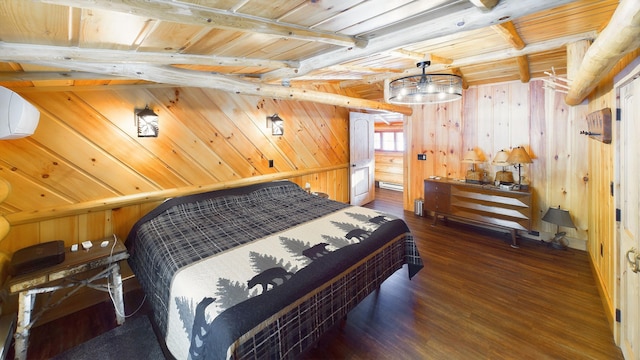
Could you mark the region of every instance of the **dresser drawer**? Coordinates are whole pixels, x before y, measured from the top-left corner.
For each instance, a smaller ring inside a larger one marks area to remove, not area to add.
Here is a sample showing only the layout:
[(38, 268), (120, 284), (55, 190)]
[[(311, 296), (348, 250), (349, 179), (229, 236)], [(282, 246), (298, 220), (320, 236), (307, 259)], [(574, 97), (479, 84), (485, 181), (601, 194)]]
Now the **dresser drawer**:
[(424, 187), (425, 197), (427, 193), (431, 193), (450, 194), (451, 189), (451, 185), (449, 184), (436, 181), (428, 181), (428, 180), (424, 182)]
[(442, 213), (448, 213), (450, 208), (450, 195), (446, 194), (436, 193), (426, 193), (425, 196), (424, 208), (426, 211), (430, 211)]

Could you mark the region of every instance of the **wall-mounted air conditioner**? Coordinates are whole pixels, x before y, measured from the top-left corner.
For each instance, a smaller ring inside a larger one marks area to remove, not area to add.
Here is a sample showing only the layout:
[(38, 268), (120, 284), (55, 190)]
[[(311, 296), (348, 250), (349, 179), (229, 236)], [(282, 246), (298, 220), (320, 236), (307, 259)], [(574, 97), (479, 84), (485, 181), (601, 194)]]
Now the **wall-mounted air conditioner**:
[(35, 107), (13, 91), (0, 86), (0, 140), (22, 138), (33, 134), (38, 124), (40, 113)]

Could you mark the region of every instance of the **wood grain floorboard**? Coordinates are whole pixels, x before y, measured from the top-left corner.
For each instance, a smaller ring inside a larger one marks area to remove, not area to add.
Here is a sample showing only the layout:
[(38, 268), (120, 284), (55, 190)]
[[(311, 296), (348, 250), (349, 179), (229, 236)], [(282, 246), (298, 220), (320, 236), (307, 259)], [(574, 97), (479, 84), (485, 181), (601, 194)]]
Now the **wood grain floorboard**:
[[(587, 253), (582, 251), (552, 249), (539, 242), (522, 241), (519, 249), (511, 248), (509, 235), (452, 222), (431, 226), (432, 219), (420, 217), (402, 210), (402, 193), (378, 188), (376, 200), (366, 206), (405, 218), (414, 235), (425, 266), (412, 280), (408, 279), (406, 267), (395, 273), (350, 313), (344, 326), (334, 328), (319, 340), (317, 346), (304, 354), (303, 359), (591, 359), (615, 360), (623, 358), (619, 348), (614, 344), (591, 270)], [(111, 304), (103, 303), (33, 329), (29, 354), (30, 359), (45, 359), (116, 327)], [(136, 308), (143, 297), (138, 291), (126, 294), (125, 302), (129, 312)], [(149, 310), (143, 307), (142, 314)]]
[(375, 292), (350, 313), (343, 328), (335, 328), (324, 336), (315, 348), (304, 355), (306, 359), (606, 359), (623, 359), (621, 352), (613, 341), (589, 263), (588, 254), (582, 251), (553, 249), (540, 242), (522, 241), (519, 249), (510, 248), (510, 235), (452, 222), (431, 226), (432, 220), (398, 209), (402, 200), (401, 193), (382, 189), (377, 191), (376, 201), (366, 206), (390, 212), (405, 219), (413, 233), (426, 267), (410, 281), (404, 268), (397, 272)]

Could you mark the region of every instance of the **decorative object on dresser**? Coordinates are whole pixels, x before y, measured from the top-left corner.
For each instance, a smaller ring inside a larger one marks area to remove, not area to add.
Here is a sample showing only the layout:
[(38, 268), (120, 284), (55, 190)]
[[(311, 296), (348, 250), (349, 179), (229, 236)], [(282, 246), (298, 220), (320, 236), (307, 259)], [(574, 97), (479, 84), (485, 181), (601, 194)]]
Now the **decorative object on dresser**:
[(559, 205), (557, 208), (550, 207), (542, 218), (543, 221), (551, 223), (557, 225), (556, 235), (551, 240), (551, 246), (558, 249), (566, 249), (568, 246), (568, 242), (566, 239), (566, 232), (560, 232), (559, 230), (560, 226), (565, 227), (572, 228), (576, 228), (571, 218), (569, 211), (561, 209)]
[(424, 183), (424, 191), (425, 197), (423, 213), (434, 212), (433, 226), (437, 224), (438, 216), (455, 218), (467, 222), (498, 227), (508, 229), (511, 235), (511, 246), (517, 249), (517, 230), (531, 231), (532, 207), (531, 193), (527, 191), (502, 190), (493, 186), (464, 183), (448, 179), (426, 179)]
[(495, 181), (498, 183), (495, 185), (504, 184), (512, 184), (514, 181), (512, 172), (505, 170), (512, 164), (507, 161), (508, 157), (509, 157), (509, 153), (504, 150), (500, 150), (496, 155), (491, 165), (503, 167), (501, 171), (497, 171), (495, 175)]
[(471, 163), (472, 165), (471, 170), (468, 170), (465, 177), (466, 182), (471, 183), (481, 184), (483, 177), (483, 172), (476, 171), (475, 165), (482, 162), (480, 158), (474, 150), (470, 149), (465, 153), (463, 159), (460, 161), (463, 163)]
[[(512, 150), (507, 159), (507, 163), (514, 164), (518, 171), (518, 184), (520, 188), (523, 186), (522, 181), (522, 176), (521, 172), (522, 164), (527, 163), (533, 163), (529, 155), (526, 150), (522, 147), (517, 147)], [(524, 186), (528, 188), (528, 185)]]

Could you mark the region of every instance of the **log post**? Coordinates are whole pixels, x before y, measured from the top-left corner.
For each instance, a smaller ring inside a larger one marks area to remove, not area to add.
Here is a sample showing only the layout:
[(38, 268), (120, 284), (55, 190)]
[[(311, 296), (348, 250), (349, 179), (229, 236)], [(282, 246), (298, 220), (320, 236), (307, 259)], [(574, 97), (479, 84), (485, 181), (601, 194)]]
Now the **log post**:
[(565, 102), (569, 105), (576, 105), (581, 103), (607, 74), (611, 71), (618, 61), (628, 53), (640, 47), (640, 1), (634, 0), (621, 0), (609, 23), (589, 48), (586, 53), (565, 98)]

